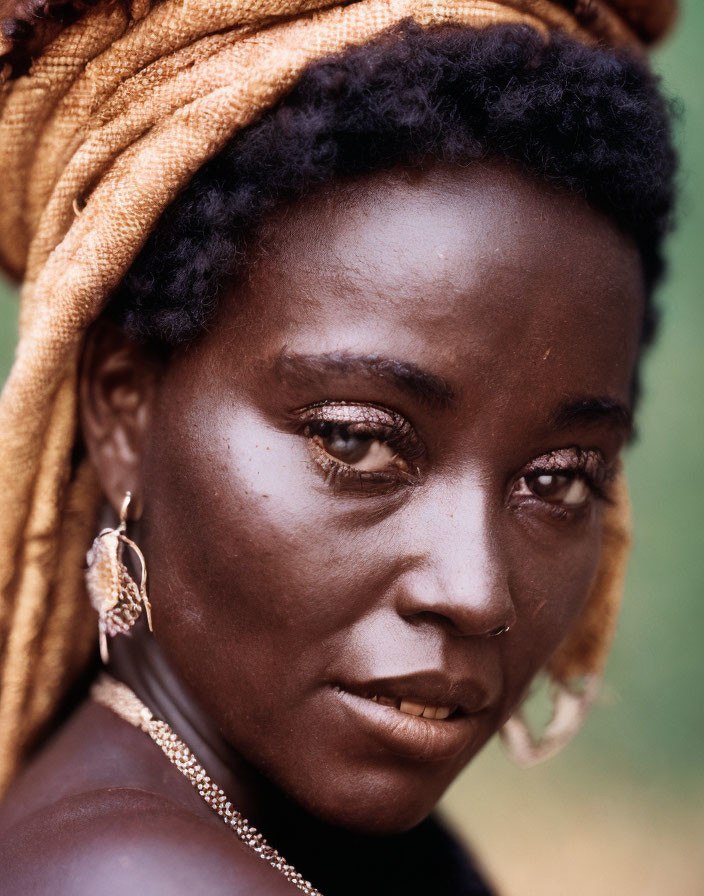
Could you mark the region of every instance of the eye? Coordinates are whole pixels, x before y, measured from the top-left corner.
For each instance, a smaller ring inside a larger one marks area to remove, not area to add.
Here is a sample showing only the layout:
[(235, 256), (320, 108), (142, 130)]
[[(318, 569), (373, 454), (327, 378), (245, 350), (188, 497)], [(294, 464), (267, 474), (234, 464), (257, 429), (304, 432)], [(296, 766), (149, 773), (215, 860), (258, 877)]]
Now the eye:
[(583, 504), (589, 499), (591, 492), (590, 488), (584, 478), (574, 473), (562, 473), (542, 472), (523, 477), (526, 487), (537, 497), (543, 500), (570, 506), (575, 506)]
[(423, 455), (424, 449), (410, 422), (397, 412), (378, 406), (338, 402), (315, 405), (294, 412), (299, 419), (299, 432), (309, 440), (313, 460), (324, 476), (327, 483), (337, 490), (368, 491), (392, 491), (402, 484), (415, 484), (418, 469), (414, 461)]
[(572, 447), (557, 450), (534, 459), (521, 472), (513, 488), (512, 497), (519, 499), (532, 499), (561, 512), (576, 511), (587, 507), (593, 499), (608, 499), (604, 487), (610, 475), (608, 466), (600, 450)]
[(409, 471), (409, 464), (385, 441), (380, 440), (365, 432), (354, 433), (352, 425), (333, 424), (327, 422), (323, 425), (321, 434), (313, 436), (313, 440), (331, 456), (357, 471), (372, 472), (381, 472), (392, 466), (404, 471)]

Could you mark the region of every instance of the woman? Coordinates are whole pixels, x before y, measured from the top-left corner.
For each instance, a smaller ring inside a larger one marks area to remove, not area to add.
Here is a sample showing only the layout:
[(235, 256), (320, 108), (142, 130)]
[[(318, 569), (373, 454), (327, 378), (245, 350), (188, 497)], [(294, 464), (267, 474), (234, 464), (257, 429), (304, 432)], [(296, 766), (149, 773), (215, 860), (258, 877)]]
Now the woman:
[[(661, 243), (670, 221), (673, 165), (666, 112), (637, 48), (660, 35), (673, 15), (670, 3), (471, 2), (451, 7), (368, 1), (313, 11), (313, 4), (162, 3), (42, 5), (32, 26), (18, 12), (6, 26), (6, 85), (0, 123), (6, 177), (1, 248), (6, 269), (25, 278), (19, 350), (0, 408), (6, 506), (2, 535), (4, 657), (0, 727), (7, 794), (0, 817), (5, 892), (163, 892), (484, 893), (488, 887), (430, 812), (449, 783), (499, 728), (524, 762), (544, 757), (567, 741), (594, 697), (613, 628), (628, 541), (627, 504), (618, 458), (631, 432), (639, 355), (653, 334), (652, 294), (662, 270)], [(520, 703), (535, 675), (545, 667), (558, 687), (554, 720), (537, 746), (521, 721)], [(105, 673), (96, 676), (96, 620), (94, 606)]]

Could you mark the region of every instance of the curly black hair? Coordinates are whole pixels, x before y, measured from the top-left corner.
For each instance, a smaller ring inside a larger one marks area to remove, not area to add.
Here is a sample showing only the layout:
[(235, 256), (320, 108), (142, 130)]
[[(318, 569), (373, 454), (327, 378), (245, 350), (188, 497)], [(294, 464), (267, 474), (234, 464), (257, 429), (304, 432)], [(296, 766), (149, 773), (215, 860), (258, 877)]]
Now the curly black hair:
[(224, 287), (235, 283), (245, 270), (259, 222), (278, 205), (307, 195), (334, 180), (400, 166), (421, 166), (431, 160), (464, 164), (491, 158), (507, 160), (552, 185), (581, 194), (634, 238), (640, 252), (648, 300), (642, 335), (643, 345), (653, 337), (655, 319), (651, 294), (663, 272), (662, 242), (671, 222), (676, 161), (671, 139), (668, 108), (648, 67), (631, 54), (581, 45), (557, 34), (547, 41), (529, 27), (512, 25), (479, 30), (446, 29), (430, 32), (408, 22), (372, 43), (309, 66), (294, 89), (259, 120), (240, 132), (219, 155), (204, 166), (165, 212), (111, 300), (107, 313), (137, 339), (169, 347), (195, 338), (206, 327)]

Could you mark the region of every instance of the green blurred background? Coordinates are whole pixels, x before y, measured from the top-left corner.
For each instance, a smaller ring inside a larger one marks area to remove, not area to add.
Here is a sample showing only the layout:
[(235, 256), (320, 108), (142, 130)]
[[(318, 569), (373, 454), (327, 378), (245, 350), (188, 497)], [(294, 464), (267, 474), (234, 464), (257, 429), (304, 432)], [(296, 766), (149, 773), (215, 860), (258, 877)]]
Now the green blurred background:
[[(627, 456), (637, 530), (625, 603), (602, 698), (576, 743), (548, 765), (525, 772), (513, 767), (495, 744), (489, 747), (458, 780), (443, 802), (447, 813), (471, 844), (505, 896), (663, 896), (704, 896), (704, 529), (701, 519), (704, 497), (703, 478), (698, 471), (704, 437), (704, 351), (704, 301), (704, 2), (685, 0), (679, 28), (653, 59), (668, 94), (677, 99), (682, 109), (677, 135), (682, 157), (680, 224), (670, 244), (671, 273), (660, 297), (663, 314), (660, 341), (646, 362), (644, 397), (639, 418), (640, 439)], [(10, 288), (0, 286), (0, 378), (4, 378), (11, 361), (16, 329), (16, 301)]]

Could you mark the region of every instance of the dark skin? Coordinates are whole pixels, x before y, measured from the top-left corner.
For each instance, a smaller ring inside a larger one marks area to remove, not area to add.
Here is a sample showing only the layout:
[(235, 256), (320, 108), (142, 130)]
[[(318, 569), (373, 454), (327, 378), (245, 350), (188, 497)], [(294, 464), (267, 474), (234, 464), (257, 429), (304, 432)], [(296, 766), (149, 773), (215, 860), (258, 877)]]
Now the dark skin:
[[(155, 360), (109, 324), (95, 326), (85, 353), (81, 381), (82, 432), (113, 512), (129, 489), (135, 496), (129, 532), (147, 556), (155, 635), (143, 625), (110, 643), (112, 670), (183, 736), (216, 782), (281, 851), (326, 892), (344, 892), (351, 859), (380, 843), (399, 844), (431, 811), (448, 785), (508, 717), (583, 608), (597, 567), (609, 481), (629, 432), (629, 394), (637, 357), (643, 298), (638, 255), (630, 240), (579, 197), (556, 192), (502, 165), (488, 163), (465, 169), (432, 165), (426, 171), (377, 174), (281, 210), (266, 222), (247, 282), (228, 293), (208, 334), (164, 363)], [(208, 866), (208, 892), (294, 892), (284, 879), (242, 848), (147, 737), (90, 702), (80, 709), (17, 785), (4, 810), (15, 893), (43, 868), (109, 868), (119, 883), (100, 883), (108, 894), (134, 884), (152, 892), (190, 893), (192, 869)], [(118, 814), (123, 847), (163, 857), (118, 871), (109, 831)], [(412, 704), (425, 705), (436, 718), (418, 718)], [(379, 893), (393, 893), (389, 879), (376, 881)]]

